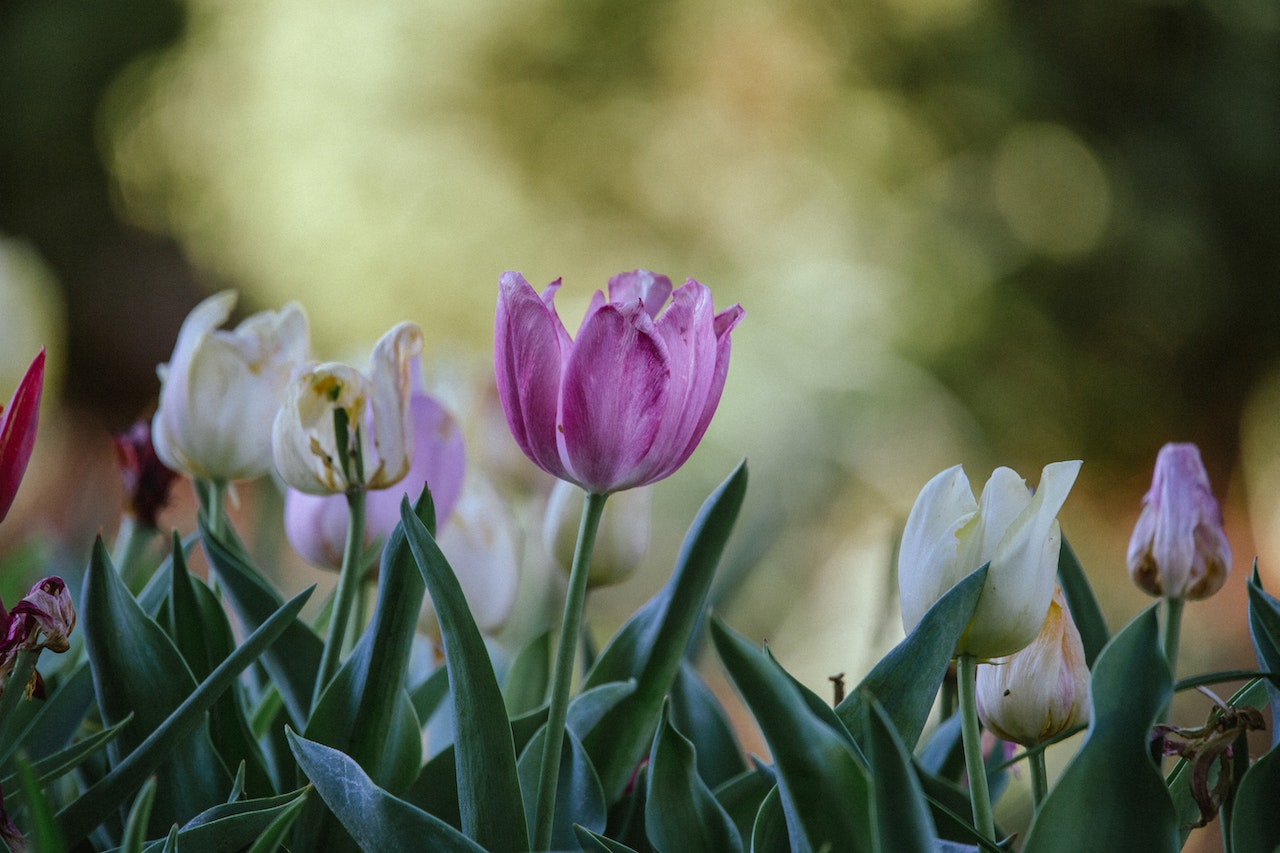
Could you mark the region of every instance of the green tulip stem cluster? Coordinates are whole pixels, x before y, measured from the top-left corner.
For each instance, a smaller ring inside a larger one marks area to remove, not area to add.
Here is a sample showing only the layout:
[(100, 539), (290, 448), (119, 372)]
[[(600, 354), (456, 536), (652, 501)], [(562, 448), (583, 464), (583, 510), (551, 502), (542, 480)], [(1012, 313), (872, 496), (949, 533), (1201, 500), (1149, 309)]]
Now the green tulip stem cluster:
[(332, 616), (322, 655), (312, 698), (312, 708), (316, 707), (324, 690), (338, 669), (350, 619), (360, 582), (366, 511), (366, 491), (362, 488), (352, 488), (346, 494), (348, 503), (349, 517), (343, 561), (335, 594)]
[(554, 809), (571, 683), (582, 624), (591, 556), (607, 496), (588, 492), (586, 496), (570, 576), (552, 676), (548, 716), (539, 776), (533, 850), (550, 850), (553, 829)]
[(987, 779), (985, 761), (982, 753), (980, 724), (977, 709), (976, 684), (977, 656), (967, 653), (957, 655), (958, 695), (961, 718), (963, 746), (971, 795), (972, 811), (975, 827), (979, 834), (988, 839), (995, 841), (994, 821)]

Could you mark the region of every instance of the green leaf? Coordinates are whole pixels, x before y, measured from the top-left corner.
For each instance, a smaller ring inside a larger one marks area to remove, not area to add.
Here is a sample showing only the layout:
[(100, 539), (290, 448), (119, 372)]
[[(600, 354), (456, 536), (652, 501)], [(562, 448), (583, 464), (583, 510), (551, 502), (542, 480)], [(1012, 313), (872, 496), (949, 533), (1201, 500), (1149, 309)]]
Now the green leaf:
[(744, 498), (747, 482), (747, 470), (745, 461), (707, 498), (684, 540), (672, 577), (658, 594), (636, 613), (608, 644), (585, 679), (584, 688), (635, 678), (637, 690), (628, 700), (619, 704), (583, 742), (601, 778), (607, 801), (618, 800), (638, 762), (648, 752), (663, 699), (670, 690), (704, 609), (711, 582)]
[[(105, 748), (133, 719), (132, 714), (116, 725), (93, 734), (81, 740), (64, 750), (30, 765), (40, 785), (46, 785), (76, 768), (89, 756)], [(0, 781), (0, 791), (5, 791), (5, 801), (10, 809), (21, 797), (17, 771)]]
[(786, 814), (782, 804), (780, 788), (776, 785), (764, 799), (757, 812), (751, 835), (751, 853), (788, 853), (797, 848), (791, 843), (787, 825)]
[(581, 849), (586, 853), (638, 853), (634, 849), (624, 844), (607, 838), (579, 825), (575, 825), (574, 830)]
[(1230, 836), (1235, 853), (1273, 853), (1280, 845), (1280, 822), (1276, 818), (1276, 795), (1280, 788), (1280, 748), (1273, 748), (1253, 763), (1240, 780), (1231, 809)]
[(422, 682), (409, 691), (409, 697), (419, 721), (425, 725), (431, 718), (447, 696), (449, 688), (447, 667), (441, 666), (434, 671)]
[(67, 745), (78, 730), (94, 700), (93, 678), (87, 661), (82, 661), (66, 673), (61, 674), (48, 699), (40, 705), (19, 735), (10, 743), (0, 746), (0, 767), (7, 773), (13, 770), (13, 753), (21, 746), (28, 761), (36, 762), (60, 751)]
[(551, 671), (552, 632), (548, 630), (536, 637), (520, 650), (507, 673), (503, 686), (503, 692), (506, 702), (509, 716), (513, 718), (546, 704)]
[(1085, 741), (1045, 800), (1031, 827), (1024, 853), (1071, 853), (1079, 850), (1082, 821), (1087, 820), (1087, 836), (1114, 848), (1143, 853), (1147, 851), (1176, 851), (1181, 847), (1174, 805), (1149, 751), (1150, 730), (1154, 720), (1172, 697), (1171, 677), (1159, 645), (1157, 616), (1154, 605), (1135, 618), (1107, 644), (1098, 658), (1091, 677), (1092, 717)]
[[(173, 842), (185, 853), (238, 853), (261, 837), (283, 815), (296, 812), (306, 803), (308, 788), (303, 788), (289, 793), (262, 798), (222, 803), (205, 810), (181, 827), (174, 826)], [(156, 840), (144, 847), (144, 853), (158, 853), (167, 847), (166, 841)]]
[[(91, 664), (100, 713), (105, 725), (114, 725), (134, 713), (134, 720), (108, 748), (115, 761), (139, 749), (142, 742), (187, 700), (197, 686), (191, 672), (165, 631), (140, 608), (111, 565), (101, 537), (95, 543), (82, 595), (86, 650)], [(152, 816), (155, 831), (190, 818), (209, 802), (221, 799), (230, 782), (230, 775), (212, 745), (203, 713), (178, 737), (174, 737), (162, 762), (142, 776), (154, 773), (160, 778)], [(79, 839), (68, 831), (71, 842)]]
[(525, 850), (529, 843), (511, 730), (502, 696), (485, 646), (454, 573), (423, 523), (415, 516), (405, 498), (401, 505), (402, 526), (411, 550), (432, 599), (440, 625), (456, 721), (457, 784), (463, 832), (490, 851)]
[(721, 705), (691, 663), (683, 660), (670, 694), (670, 709), (671, 723), (691, 740), (696, 750), (698, 774), (713, 789), (747, 771), (742, 749)]
[(135, 749), (126, 756), (114, 769), (59, 812), (58, 821), (69, 841), (73, 844), (84, 838), (130, 795), (183, 742), (201, 726), (205, 713), (246, 667), (261, 655), (294, 621), (314, 588), (308, 588), (285, 604), (256, 630), (224, 661)]
[(899, 738), (895, 727), (874, 697), (866, 695), (861, 703), (864, 720), (862, 728), (867, 734), (867, 756), (870, 762), (869, 777), (871, 781), (877, 840), (880, 850), (901, 853), (933, 853), (937, 844), (935, 829), (924, 794), (913, 767), (911, 755)]
[(719, 620), (711, 621), (712, 640), (735, 685), (755, 717), (774, 758), (784, 809), (795, 818), (787, 821), (793, 851), (820, 850), (828, 843), (850, 851), (873, 851), (870, 793), (867, 776), (847, 741), (814, 713), (791, 679), (771, 658), (725, 627)]
[(1104, 617), (1081, 564), (1064, 536), (1061, 541), (1058, 565), (1058, 580), (1063, 590), (1072, 618), (1081, 636), (1087, 664), (1091, 670), (1096, 658), (1110, 638)]
[(305, 795), (299, 797), (277, 814), (249, 848), (247, 853), (272, 853), (285, 848), (285, 839), (306, 803)]
[(740, 838), (750, 839), (759, 809), (769, 792), (776, 789), (777, 781), (776, 775), (768, 766), (758, 765), (721, 784), (713, 790), (717, 800), (733, 821), (739, 833)]
[(65, 834), (53, 814), (51, 806), (32, 769), (24, 760), (18, 759), (17, 770), (24, 799), (27, 805), (30, 840), (33, 842), (32, 849), (45, 853), (65, 853), (66, 849)]
[(673, 727), (668, 706), (663, 709), (650, 753), (649, 768), (649, 792), (646, 807), (646, 830), (650, 841), (658, 851), (704, 851), (708, 853), (725, 853), (742, 850), (741, 837), (734, 823), (697, 772), (694, 745)]
[(362, 849), (368, 853), (393, 853), (429, 850), (441, 853), (484, 853), (484, 849), (449, 825), (375, 785), (355, 761), (339, 751), (303, 738), (289, 731), (287, 735), (297, 761), (322, 798)]
[[(1273, 673), (1280, 673), (1280, 601), (1266, 592), (1263, 588), (1255, 559), (1253, 572), (1247, 586), (1249, 605), (1249, 618), (1250, 632), (1258, 664), (1261, 670)], [(1272, 726), (1271, 731), (1271, 742), (1273, 750), (1280, 742), (1280, 705), (1280, 690), (1270, 680), (1267, 684), (1267, 693), (1270, 698)]]
[(156, 787), (156, 776), (148, 779), (139, 792), (129, 813), (125, 826), (120, 853), (142, 853), (144, 841), (146, 837), (146, 829), (155, 795)]
[(836, 709), (836, 713), (859, 744), (865, 744), (867, 735), (861, 728), (862, 723), (858, 710), (866, 694), (875, 695), (896, 728), (903, 743), (914, 749), (931, 711), (958, 641), (972, 618), (985, 582), (987, 570), (985, 565), (967, 576), (933, 604), (909, 635), (884, 657)]
[[(594, 831), (603, 831), (606, 823), (606, 806), (598, 777), (580, 741), (572, 730), (566, 730), (562, 747), (553, 817), (552, 850), (570, 849), (576, 840), (573, 828), (575, 823)], [(532, 815), (536, 807), (536, 800), (546, 729), (545, 725), (539, 729), (521, 753), (518, 768), (522, 790), (527, 798), (525, 805), (525, 814)]]
[[(243, 549), (230, 532), (223, 538), (213, 535), (201, 513), (200, 531), (203, 547), (212, 571), (216, 573), (223, 591), (241, 623), (251, 630), (260, 626), (282, 606), (282, 599), (276, 589), (253, 567)], [(287, 626), (283, 636), (263, 656), (262, 664), (270, 676), (272, 683), (280, 692), (293, 725), (301, 730), (305, 727), (309, 715), (312, 691), (323, 648), (322, 640), (301, 620)]]

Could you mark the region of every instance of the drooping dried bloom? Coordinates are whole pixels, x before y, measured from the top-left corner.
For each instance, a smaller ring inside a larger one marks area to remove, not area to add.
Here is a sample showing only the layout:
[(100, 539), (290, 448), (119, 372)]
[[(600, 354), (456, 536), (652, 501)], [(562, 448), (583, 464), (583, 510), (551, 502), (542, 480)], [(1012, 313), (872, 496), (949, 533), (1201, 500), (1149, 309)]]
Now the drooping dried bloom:
[(77, 615), (65, 582), (59, 577), (51, 576), (43, 579), (33, 586), (27, 594), (8, 614), (8, 625), (0, 652), (4, 653), (21, 648), (46, 648), (56, 653), (66, 652), (69, 648), (69, 637), (77, 622)]
[[(400, 500), (407, 494), (411, 501), (416, 500), (424, 485), (429, 487), (436, 514), (437, 531), (442, 530), (451, 515), (460, 495), (465, 467), (465, 446), (460, 426), (436, 399), (424, 393), (414, 393), (409, 404), (413, 420), (414, 449), (409, 473), (394, 487), (369, 491), (366, 500), (365, 547), (378, 538), (385, 542), (400, 519)], [(290, 488), (285, 497), (285, 531), (291, 545), (308, 562), (320, 568), (339, 569), (342, 564), (349, 517), (347, 501), (343, 495), (312, 495)]]
[(956, 650), (985, 660), (1012, 654), (1032, 642), (1040, 630), (1053, 595), (1061, 538), (1057, 516), (1077, 476), (1082, 462), (1070, 461), (1046, 465), (1034, 496), (1018, 474), (1007, 468), (995, 469), (985, 486), (978, 502), (960, 465), (936, 475), (921, 491), (908, 517), (899, 552), (899, 590), (904, 627), (909, 633), (932, 605), (965, 576), (989, 562), (987, 578), (976, 611)]
[(611, 278), (608, 300), (597, 290), (576, 338), (571, 339), (553, 305), (560, 281), (549, 283), (540, 297), (520, 273), (508, 272), (501, 277), (495, 324), (495, 369), (501, 405), (514, 438), (529, 459), (548, 473), (597, 494), (608, 494), (661, 480), (677, 470), (693, 452), (715, 413), (727, 375), (731, 333), (744, 314), (737, 304), (716, 314), (709, 288), (692, 279), (673, 291), (669, 278), (640, 270)]
[(8, 404), (0, 413), (0, 521), (7, 515), (27, 467), (35, 442), (45, 366), (45, 353), (43, 347), (30, 364)]
[(1059, 587), (1054, 594), (1040, 633), (1031, 644), (1016, 653), (979, 666), (977, 674), (977, 709), (983, 724), (1002, 739), (1028, 746), (1046, 741), (1071, 728), (1088, 722), (1090, 715), (1090, 676), (1080, 635)]
[(250, 316), (232, 331), (219, 328), (228, 318), (236, 301), (236, 293), (227, 290), (201, 301), (184, 320), (170, 361), (157, 369), (162, 383), (157, 411), (152, 422), (152, 439), (157, 455), (169, 468), (220, 483), (255, 478), (270, 471), (272, 463), (271, 428), (292, 372), (306, 359), (309, 345), (307, 321), (299, 305), (291, 303), (278, 312), (263, 312)]
[(1224, 531), (1221, 511), (1212, 491), (1197, 446), (1189, 443), (1169, 443), (1158, 453), (1151, 487), (1143, 500), (1143, 508), (1130, 539), (1127, 562), (1130, 574), (1136, 584), (1153, 595), (1179, 599), (1200, 599), (1210, 596), (1223, 586), (1231, 567), (1231, 550)]
[(145, 527), (156, 528), (158, 513), (168, 504), (171, 486), (178, 474), (159, 459), (151, 439), (151, 421), (143, 419), (113, 435), (113, 441), (124, 486), (126, 509)]
[[(290, 382), (272, 430), (272, 444), (277, 471), (288, 485), (309, 495), (344, 494), (349, 488), (384, 489), (406, 477), (412, 461), (414, 437), (410, 400), (412, 388), (411, 365), (423, 349), (422, 331), (416, 324), (405, 322), (393, 327), (375, 344), (369, 376), (343, 363), (324, 363), (312, 367)], [(335, 417), (341, 410), (345, 434), (338, 436)]]

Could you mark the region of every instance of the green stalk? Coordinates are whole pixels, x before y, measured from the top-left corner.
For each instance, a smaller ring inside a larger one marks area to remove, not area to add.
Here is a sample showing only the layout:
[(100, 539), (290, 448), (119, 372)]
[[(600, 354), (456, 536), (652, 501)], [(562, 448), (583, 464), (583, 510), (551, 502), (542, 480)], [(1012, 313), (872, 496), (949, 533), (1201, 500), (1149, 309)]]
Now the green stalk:
[(363, 549), (366, 501), (366, 491), (361, 487), (347, 491), (349, 520), (343, 561), (335, 594), (331, 618), (312, 697), (311, 708), (315, 709), (324, 690), (337, 671), (345, 641), (347, 627), (361, 580), (361, 560)]
[(0, 756), (8, 757), (12, 752), (10, 741), (14, 734), (11, 730), (13, 714), (21, 698), (25, 693), (26, 686), (34, 670), (41, 649), (19, 648), (14, 667), (5, 681), (3, 693), (0, 697)]
[(206, 509), (208, 515), (210, 528), (214, 535), (220, 537), (224, 536), (227, 520), (225, 505), (226, 501), (227, 483), (222, 481), (210, 481), (209, 486), (209, 503)]
[(1037, 813), (1048, 792), (1048, 784), (1044, 749), (1041, 745), (1036, 748), (1028, 751), (1028, 756), (1032, 785), (1034, 809)]
[(142, 558), (151, 540), (158, 532), (155, 528), (140, 525), (132, 513), (126, 513), (121, 520), (112, 555), (112, 562), (129, 589), (136, 594), (142, 586), (141, 567)]
[(585, 498), (553, 671), (549, 710), (540, 768), (535, 815), (534, 850), (550, 850), (553, 829), (554, 809), (569, 697), (584, 608), (590, 559), (607, 495), (588, 493)]
[[(1184, 600), (1180, 598), (1165, 598), (1164, 603), (1164, 619), (1162, 627), (1162, 639), (1163, 651), (1171, 676), (1176, 684), (1176, 670), (1180, 639), (1180, 632)], [(1161, 710), (1158, 720), (1167, 720), (1171, 718), (1172, 701)]]
[(985, 838), (995, 842), (995, 830), (984, 759), (981, 746), (981, 735), (976, 702), (976, 676), (977, 658), (971, 654), (965, 653), (958, 656), (958, 696), (962, 727), (962, 736), (975, 830)]

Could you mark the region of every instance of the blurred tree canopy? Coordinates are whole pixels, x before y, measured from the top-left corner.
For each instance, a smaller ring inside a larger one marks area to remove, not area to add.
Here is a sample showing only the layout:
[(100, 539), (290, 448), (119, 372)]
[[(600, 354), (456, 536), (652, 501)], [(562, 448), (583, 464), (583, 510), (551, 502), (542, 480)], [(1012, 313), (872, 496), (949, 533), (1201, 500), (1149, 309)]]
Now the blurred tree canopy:
[[(1276, 365), (1280, 349), (1280, 7), (1266, 0), (1143, 0), (1017, 3), (998, 0), (543, 0), (533, 3), (494, 1), (478, 6), (454, 81), (438, 92), (429, 50), (390, 51), (365, 43), (352, 56), (388, 63), (403, 89), (366, 92), (399, 128), (423, 112), (459, 114), (495, 150), (548, 220), (568, 210), (588, 238), (618, 234), (696, 269), (755, 279), (757, 288), (789, 289), (787, 245), (798, 259), (839, 245), (891, 293), (887, 339), (896, 355), (926, 367), (973, 414), (991, 446), (1019, 461), (1082, 455), (1116, 473), (1145, 472), (1156, 446), (1169, 439), (1198, 441), (1216, 477), (1237, 458), (1237, 418), (1258, 378)], [(32, 240), (68, 291), (71, 395), (102, 408), (120, 407), (118, 385), (148, 388), (155, 350), (125, 358), (129, 371), (107, 374), (121, 304), (145, 317), (143, 294), (169, 294), (163, 342), (194, 297), (196, 274), (182, 261), (193, 245), (208, 274), (251, 288), (276, 274), (243, 258), (218, 266), (232, 242), (209, 243), (214, 224), (241, 216), (234, 199), (211, 212), (164, 207), (182, 180), (199, 184), (224, 166), (158, 130), (166, 106), (198, 89), (179, 73), (197, 53), (219, 70), (228, 50), (250, 50), (244, 39), (183, 36), (185, 19), (253, 17), (255, 6), (191, 1), (186, 9), (156, 0), (103, 4), (73, 0), (10, 0), (0, 8), (0, 229)], [(293, 45), (263, 69), (244, 62), (232, 101), (293, 72)], [(105, 122), (103, 101), (131, 60), (143, 60), (145, 90)], [(364, 140), (352, 168), (390, 168), (375, 142)], [(384, 2), (344, 14), (395, 16), (409, 4)], [(197, 130), (225, 120), (223, 111), (197, 108)], [(429, 29), (444, 9), (427, 6), (416, 22)], [(864, 286), (835, 276), (825, 292), (839, 305), (834, 289)], [(297, 3), (291, 15), (338, 14)], [(782, 214), (800, 226), (774, 229)], [(240, 194), (268, 192), (240, 181)], [(149, 237), (128, 221), (165, 232)]]

